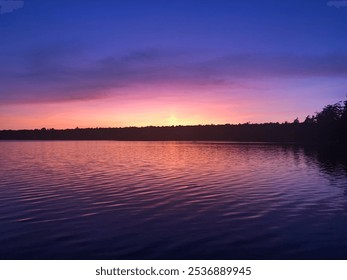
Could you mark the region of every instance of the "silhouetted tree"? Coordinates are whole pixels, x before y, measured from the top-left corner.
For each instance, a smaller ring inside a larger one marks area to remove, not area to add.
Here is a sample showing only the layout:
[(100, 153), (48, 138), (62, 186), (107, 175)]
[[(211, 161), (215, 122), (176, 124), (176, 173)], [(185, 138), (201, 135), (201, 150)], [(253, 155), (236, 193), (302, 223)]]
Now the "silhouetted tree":
[(315, 123), (315, 120), (316, 122), (315, 116), (311, 115), (313, 116), (308, 115), (305, 119), (304, 123), (307, 124), (311, 124)]
[(317, 113), (316, 116), (316, 117), (318, 124), (330, 124), (339, 121), (341, 118), (344, 110), (341, 104), (341, 102), (339, 102), (332, 105), (328, 105), (324, 107), (322, 111)]

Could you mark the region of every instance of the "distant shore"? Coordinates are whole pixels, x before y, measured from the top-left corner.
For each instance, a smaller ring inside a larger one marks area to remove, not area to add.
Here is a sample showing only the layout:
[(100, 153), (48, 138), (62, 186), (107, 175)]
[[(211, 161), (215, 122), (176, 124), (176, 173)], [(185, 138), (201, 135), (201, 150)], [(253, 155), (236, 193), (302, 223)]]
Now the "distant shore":
[(318, 124), (314, 123), (281, 123), (252, 124), (246, 123), (247, 124), (229, 125), (231, 124), (219, 125), (170, 126), (156, 127), (152, 126), (144, 127), (106, 128), (62, 129), (64, 130), (41, 128), (43, 129), (25, 130), (4, 130), (0, 131), (0, 140), (112, 140), (135, 141), (228, 141), (251, 142), (267, 142), (290, 143), (313, 143), (328, 142), (332, 143), (339, 142), (338, 139), (331, 138), (329, 134), (324, 134)]
[(307, 116), (304, 122), (300, 122), (297, 117), (293, 122), (252, 124), (251, 123), (235, 124), (170, 126), (125, 127), (123, 128), (87, 128), (63, 129), (45, 128), (30, 130), (0, 130), (0, 140), (108, 140), (131, 141), (225, 141), (248, 142), (266, 142), (289, 143), (312, 144), (321, 144), (340, 147), (346, 147), (347, 139), (347, 100), (325, 106), (322, 110), (311, 116)]

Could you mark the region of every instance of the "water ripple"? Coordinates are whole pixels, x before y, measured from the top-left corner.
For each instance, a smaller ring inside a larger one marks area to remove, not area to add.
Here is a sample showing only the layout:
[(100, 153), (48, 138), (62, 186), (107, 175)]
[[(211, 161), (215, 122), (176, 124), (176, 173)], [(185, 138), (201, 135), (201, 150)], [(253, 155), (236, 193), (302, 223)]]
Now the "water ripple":
[(299, 258), (303, 256), (316, 258), (329, 251), (329, 256), (333, 255), (324, 244), (347, 249), (346, 235), (347, 183), (344, 165), (326, 166), (302, 148), (276, 145), (216, 143), (164, 142), (70, 142), (0, 142), (0, 241), (5, 245), (0, 248), (0, 259), (16, 258), (108, 259), (117, 258), (218, 258)]

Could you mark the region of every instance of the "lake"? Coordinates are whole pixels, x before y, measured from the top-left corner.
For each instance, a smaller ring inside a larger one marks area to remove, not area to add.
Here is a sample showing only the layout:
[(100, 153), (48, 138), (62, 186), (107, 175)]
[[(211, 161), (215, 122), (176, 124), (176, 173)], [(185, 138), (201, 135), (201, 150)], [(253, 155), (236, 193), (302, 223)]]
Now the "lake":
[(2, 141), (0, 145), (0, 259), (347, 259), (347, 170), (345, 162), (313, 149), (297, 146), (254, 143), (190, 142), (128, 142), (106, 141)]

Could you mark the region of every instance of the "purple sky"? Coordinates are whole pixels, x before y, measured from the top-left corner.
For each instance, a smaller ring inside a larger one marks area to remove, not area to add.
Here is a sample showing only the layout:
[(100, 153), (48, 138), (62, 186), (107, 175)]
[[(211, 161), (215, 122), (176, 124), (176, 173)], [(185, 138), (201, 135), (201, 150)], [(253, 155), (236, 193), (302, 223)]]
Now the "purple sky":
[(347, 7), (342, 1), (224, 1), (220, 0), (180, 1), (55, 1), (27, 0), (0, 2), (0, 129), (11, 129), (52, 127), (59, 128), (76, 127), (189, 124), (290, 121), (298, 116), (301, 120), (328, 104), (343, 100), (347, 91)]

